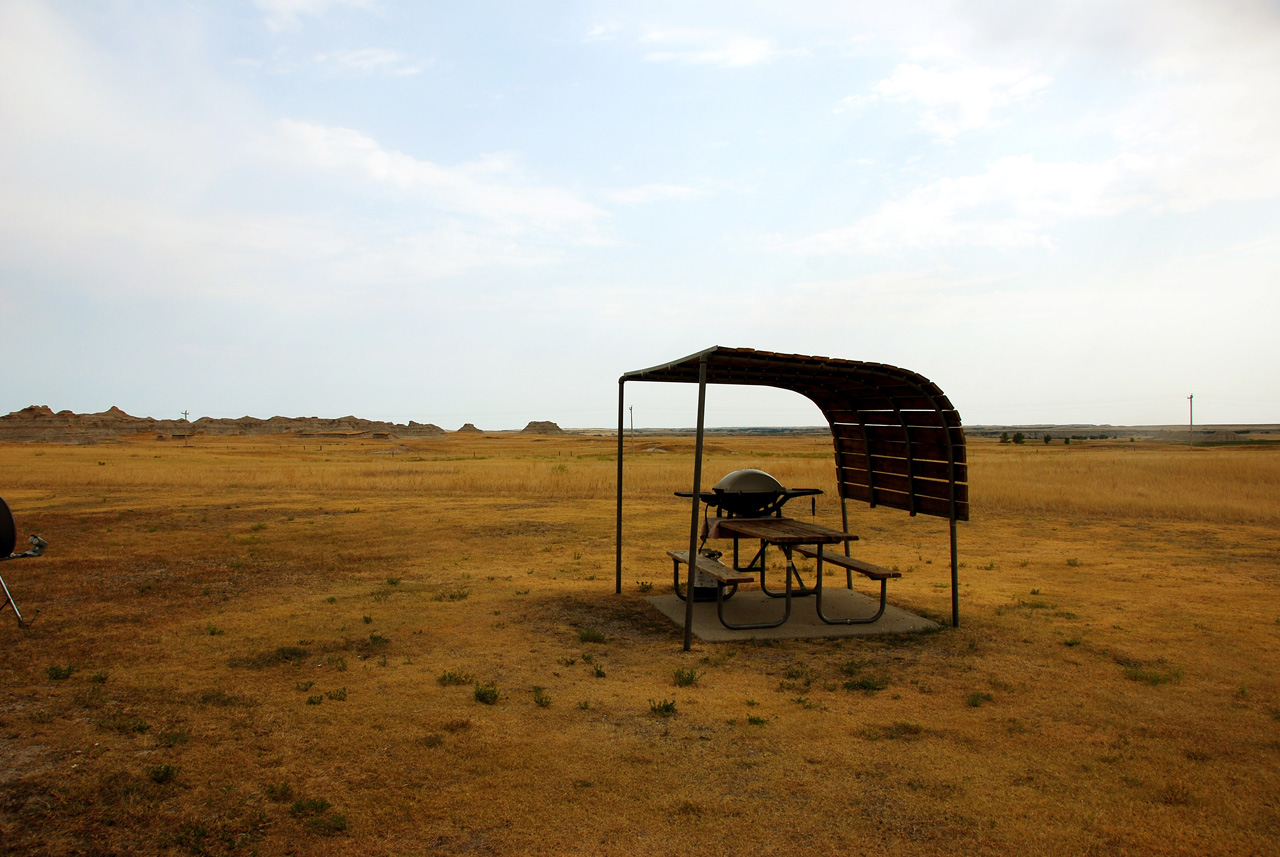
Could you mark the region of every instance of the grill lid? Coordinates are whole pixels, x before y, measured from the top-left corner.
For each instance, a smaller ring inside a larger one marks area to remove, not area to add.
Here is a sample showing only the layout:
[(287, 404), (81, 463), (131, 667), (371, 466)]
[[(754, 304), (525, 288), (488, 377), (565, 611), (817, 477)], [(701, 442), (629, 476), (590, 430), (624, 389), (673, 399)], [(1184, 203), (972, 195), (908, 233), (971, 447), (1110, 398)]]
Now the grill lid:
[(713, 490), (718, 493), (755, 494), (774, 494), (786, 491), (778, 480), (766, 472), (756, 469), (742, 469), (729, 473), (714, 486)]

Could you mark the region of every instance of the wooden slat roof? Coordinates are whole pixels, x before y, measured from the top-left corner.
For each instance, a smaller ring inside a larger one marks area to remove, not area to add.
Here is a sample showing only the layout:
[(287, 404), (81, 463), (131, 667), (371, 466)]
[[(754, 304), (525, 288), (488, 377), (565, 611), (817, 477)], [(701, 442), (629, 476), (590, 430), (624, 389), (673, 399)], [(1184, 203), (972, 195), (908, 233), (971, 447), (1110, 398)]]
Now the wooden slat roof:
[(708, 384), (767, 386), (794, 391), (813, 401), (826, 417), (833, 434), (838, 483), (842, 497), (939, 517), (968, 520), (969, 510), (965, 441), (959, 414), (939, 387), (922, 375), (886, 364), (715, 346), (666, 364), (626, 373), (619, 380), (698, 384), (700, 363), (706, 360)]

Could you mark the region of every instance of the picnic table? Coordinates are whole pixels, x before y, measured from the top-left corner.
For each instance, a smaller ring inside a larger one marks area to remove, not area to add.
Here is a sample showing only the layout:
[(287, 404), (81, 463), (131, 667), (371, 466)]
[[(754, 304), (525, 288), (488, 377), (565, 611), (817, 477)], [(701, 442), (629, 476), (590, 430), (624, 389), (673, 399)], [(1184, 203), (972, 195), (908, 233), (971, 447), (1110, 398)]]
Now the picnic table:
[[(844, 565), (835, 558), (847, 559), (841, 555), (825, 550), (824, 546), (847, 543), (859, 538), (855, 535), (814, 523), (778, 516), (754, 518), (730, 517), (705, 519), (703, 538), (734, 539), (733, 566), (705, 556), (696, 557), (696, 569), (716, 579), (717, 615), (721, 623), (732, 630), (745, 630), (778, 627), (790, 618), (793, 597), (814, 596), (819, 617), (830, 625), (875, 621), (883, 611), (883, 579), (881, 609), (872, 619), (852, 620), (827, 618), (821, 609), (823, 561)], [(785, 599), (784, 611), (778, 620), (755, 623), (733, 623), (724, 616), (725, 586), (753, 580), (758, 573), (762, 591), (769, 597)], [(786, 561), (785, 581), (781, 593), (767, 587), (765, 552), (768, 545), (776, 546), (782, 551)], [(817, 577), (814, 586), (806, 586), (794, 564), (793, 550), (817, 558)], [(738, 543), (740, 539), (758, 540), (761, 548), (744, 567), (739, 564)], [(688, 551), (669, 551), (678, 572), (678, 565), (689, 562)], [(852, 570), (863, 570), (845, 566), (851, 578)]]

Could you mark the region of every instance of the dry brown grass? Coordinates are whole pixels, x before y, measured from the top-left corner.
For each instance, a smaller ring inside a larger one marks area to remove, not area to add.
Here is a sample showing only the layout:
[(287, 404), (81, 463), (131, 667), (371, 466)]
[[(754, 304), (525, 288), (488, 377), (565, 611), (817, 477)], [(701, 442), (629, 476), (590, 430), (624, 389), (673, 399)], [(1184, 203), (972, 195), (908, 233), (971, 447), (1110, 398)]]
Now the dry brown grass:
[[(689, 481), (691, 441), (642, 439), (628, 459), (624, 595), (613, 595), (613, 442), (607, 438), (453, 437), (418, 442), (201, 439), (189, 449), (148, 439), (98, 447), (0, 446), (0, 489), (26, 530), (50, 539), (47, 556), (0, 566), (32, 626), (24, 631), (0, 614), (0, 852), (42, 854), (182, 853), (779, 854), (1236, 854), (1269, 852), (1280, 833), (1280, 533), (1280, 451), (1096, 443), (1046, 447), (971, 446), (974, 521), (960, 527), (962, 627), (923, 637), (717, 645), (681, 652), (678, 632), (644, 602), (637, 583), (670, 579), (664, 550), (682, 542), (689, 506), (670, 495)], [(906, 608), (942, 617), (948, 611), (946, 522), (854, 507), (861, 555), (904, 571), (889, 597)], [(790, 484), (832, 488), (828, 443), (813, 438), (715, 439), (704, 472), (760, 465)], [(475, 683), (496, 685), (497, 704), (476, 701)], [(830, 494), (818, 502), (819, 520), (839, 522)], [(676, 686), (677, 668), (701, 674), (694, 685)]]

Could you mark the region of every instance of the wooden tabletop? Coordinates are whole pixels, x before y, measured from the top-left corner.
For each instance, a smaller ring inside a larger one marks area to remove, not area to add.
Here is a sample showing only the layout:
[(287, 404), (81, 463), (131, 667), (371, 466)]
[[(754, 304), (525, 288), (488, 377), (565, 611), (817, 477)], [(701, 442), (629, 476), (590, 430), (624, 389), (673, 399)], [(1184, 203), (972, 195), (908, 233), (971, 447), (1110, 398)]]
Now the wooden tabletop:
[(765, 542), (777, 545), (816, 544), (832, 544), (858, 540), (856, 536), (816, 524), (788, 518), (747, 519), (720, 519), (718, 525), (721, 530), (743, 537), (760, 539)]

